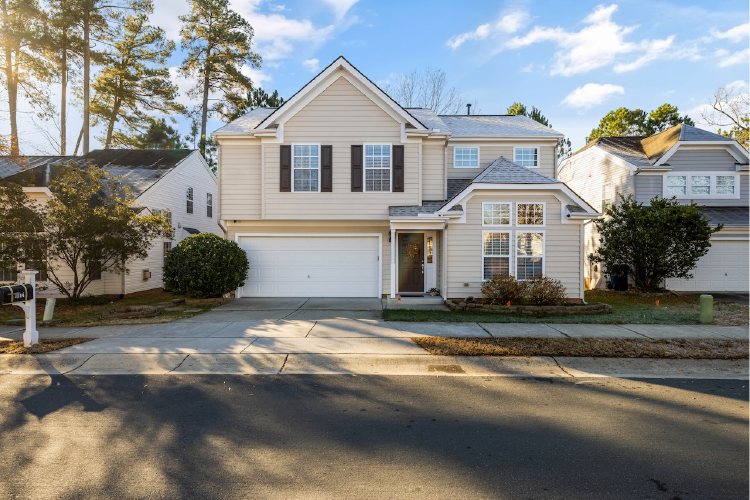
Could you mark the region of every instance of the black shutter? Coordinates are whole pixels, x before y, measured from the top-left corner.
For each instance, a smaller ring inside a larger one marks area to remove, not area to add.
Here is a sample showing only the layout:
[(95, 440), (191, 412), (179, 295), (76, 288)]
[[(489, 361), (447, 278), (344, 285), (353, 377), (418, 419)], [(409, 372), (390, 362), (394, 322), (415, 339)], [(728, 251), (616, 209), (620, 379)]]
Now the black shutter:
[(321, 192), (332, 192), (332, 145), (323, 145), (321, 148)]
[(351, 192), (363, 192), (362, 184), (363, 174), (362, 170), (363, 156), (363, 145), (351, 145)]
[(280, 192), (291, 192), (291, 145), (280, 145)]
[(404, 192), (404, 145), (397, 145), (393, 147), (393, 181), (392, 192)]

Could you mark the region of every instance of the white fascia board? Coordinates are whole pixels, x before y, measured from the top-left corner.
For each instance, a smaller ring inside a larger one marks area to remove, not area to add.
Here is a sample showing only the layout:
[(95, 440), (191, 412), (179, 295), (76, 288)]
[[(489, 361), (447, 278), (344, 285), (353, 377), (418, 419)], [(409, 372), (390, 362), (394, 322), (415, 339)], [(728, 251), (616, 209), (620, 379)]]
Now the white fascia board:
[(345, 70), (352, 78), (342, 75), (346, 79), (369, 97), (377, 96), (378, 99), (373, 101), (391, 115), (396, 114), (404, 121), (409, 123), (419, 130), (427, 130), (425, 126), (401, 107), (342, 57), (338, 59), (309, 82), (296, 94), (256, 127), (258, 131), (266, 129), (273, 123), (280, 123), (289, 119), (287, 115), (292, 114), (292, 116), (307, 103), (333, 83), (331, 76), (340, 69)]
[(507, 142), (548, 141), (553, 142), (565, 137), (561, 135), (535, 136), (512, 136), (504, 135), (502, 136), (452, 136), (450, 140), (458, 142)]
[(447, 220), (443, 219), (433, 221), (429, 220), (420, 220), (405, 218), (407, 219), (390, 219), (390, 229), (407, 230), (441, 230), (445, 228)]
[(50, 198), (53, 196), (52, 193), (48, 187), (22, 187), (22, 191), (25, 193), (43, 193), (50, 197)]
[(664, 163), (678, 150), (680, 146), (692, 147), (695, 149), (724, 149), (739, 162), (750, 160), (750, 153), (742, 147), (735, 141), (728, 141), (724, 142), (720, 141), (677, 141), (654, 165), (655, 167)]

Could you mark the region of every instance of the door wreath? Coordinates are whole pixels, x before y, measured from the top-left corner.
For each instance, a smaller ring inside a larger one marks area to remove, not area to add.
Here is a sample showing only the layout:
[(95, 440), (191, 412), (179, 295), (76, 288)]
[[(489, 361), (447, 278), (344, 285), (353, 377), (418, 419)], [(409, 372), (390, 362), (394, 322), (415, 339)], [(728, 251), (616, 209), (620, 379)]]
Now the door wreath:
[(404, 253), (410, 258), (416, 258), (419, 254), (419, 247), (418, 245), (413, 243), (409, 243), (409, 244), (404, 245)]

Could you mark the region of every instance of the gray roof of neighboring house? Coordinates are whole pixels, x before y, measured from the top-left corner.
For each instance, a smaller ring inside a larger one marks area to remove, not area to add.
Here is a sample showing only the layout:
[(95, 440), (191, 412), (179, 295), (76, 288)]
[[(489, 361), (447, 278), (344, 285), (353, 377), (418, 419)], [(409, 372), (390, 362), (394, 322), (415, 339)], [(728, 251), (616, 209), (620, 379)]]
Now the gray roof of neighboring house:
[(53, 163), (57, 164), (79, 158), (75, 156), (0, 156), (0, 179), (4, 178), (19, 172), (25, 170), (39, 166)]
[(448, 127), (444, 121), (430, 109), (420, 108), (405, 108), (408, 112), (428, 128), (431, 129), (437, 129), (444, 133), (449, 131)]
[(439, 115), (440, 119), (446, 124), (447, 130), (451, 132), (454, 137), (469, 136), (497, 136), (520, 137), (532, 136), (542, 138), (562, 138), (563, 134), (551, 128), (541, 124), (523, 115)]
[(54, 173), (53, 166), (73, 160), (80, 166), (90, 164), (105, 168), (113, 174), (123, 177), (123, 183), (131, 188), (136, 196), (140, 195), (175, 167), (184, 159), (195, 151), (191, 150), (143, 150), (112, 149), (108, 150), (95, 150), (85, 155), (77, 157), (45, 157), (47, 160), (37, 162), (32, 166), (3, 178), (3, 182), (16, 182), (24, 186), (48, 187)]
[(595, 146), (626, 161), (631, 164), (638, 167), (648, 167), (653, 165), (679, 141), (689, 142), (694, 141), (709, 141), (735, 143), (733, 139), (688, 125), (680, 124), (648, 137), (637, 136), (625, 137), (599, 137), (571, 155), (572, 157), (590, 148)]
[(266, 118), (278, 108), (260, 107), (250, 111), (213, 132), (213, 134), (219, 133), (224, 134), (241, 134), (250, 132), (254, 129)]
[(706, 216), (712, 226), (713, 225), (723, 224), (726, 226), (740, 226), (744, 227), (750, 225), (750, 207), (745, 206), (731, 207), (710, 207), (704, 206), (700, 208), (701, 212)]

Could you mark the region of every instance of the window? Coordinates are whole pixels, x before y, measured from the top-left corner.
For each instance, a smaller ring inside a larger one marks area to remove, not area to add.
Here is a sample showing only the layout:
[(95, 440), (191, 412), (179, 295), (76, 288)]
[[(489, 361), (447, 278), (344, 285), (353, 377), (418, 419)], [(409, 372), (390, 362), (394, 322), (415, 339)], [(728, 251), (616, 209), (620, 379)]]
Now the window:
[(172, 242), (163, 242), (163, 265), (165, 264), (167, 255), (171, 250), (172, 248)]
[(456, 147), (454, 150), (454, 168), (474, 168), (479, 167), (479, 147), (463, 148)]
[(364, 162), (365, 188), (365, 192), (391, 192), (391, 145), (365, 145)]
[(89, 265), (89, 273), (90, 279), (95, 280), (102, 280), (102, 263), (97, 260), (95, 261), (90, 261), (88, 265)]
[(292, 146), (293, 192), (319, 192), (320, 149), (319, 145), (307, 144), (296, 144)]
[(607, 183), (602, 186), (601, 201), (601, 210), (603, 214), (608, 207), (612, 205), (612, 183)]
[(507, 226), (511, 224), (511, 203), (483, 203), (483, 225), (488, 226)]
[(517, 242), (516, 253), (517, 251), (516, 275), (517, 279), (522, 280), (529, 279), (538, 274), (544, 275), (544, 233), (540, 232), (516, 232)]
[(17, 281), (18, 275), (17, 266), (14, 264), (7, 264), (7, 267), (3, 266), (0, 266), (0, 283), (8, 283)]
[(189, 214), (193, 214), (193, 189), (192, 187), (188, 187), (186, 193), (186, 213)]
[(739, 198), (738, 182), (739, 180), (738, 174), (732, 173), (695, 172), (688, 174), (669, 174), (665, 175), (663, 197), (675, 197), (685, 199), (718, 198)]
[(433, 237), (427, 237), (426, 248), (426, 255), (427, 263), (433, 263), (433, 256), (434, 252), (433, 245)]
[(517, 203), (517, 225), (522, 226), (544, 226), (544, 221), (545, 203)]
[(207, 217), (212, 218), (212, 202), (213, 196), (212, 198), (212, 193), (207, 193), (207, 200), (206, 204), (207, 212)]
[(537, 168), (539, 165), (538, 151), (539, 151), (537, 147), (518, 147), (514, 149), (514, 162), (522, 166), (532, 168)]
[(483, 280), (489, 280), (499, 274), (506, 275), (510, 274), (510, 232), (483, 232)]

